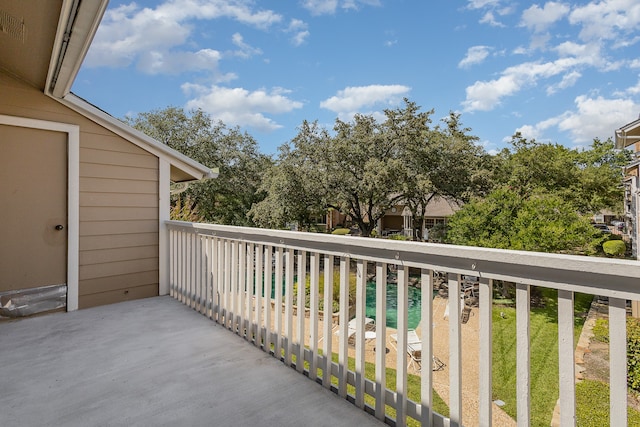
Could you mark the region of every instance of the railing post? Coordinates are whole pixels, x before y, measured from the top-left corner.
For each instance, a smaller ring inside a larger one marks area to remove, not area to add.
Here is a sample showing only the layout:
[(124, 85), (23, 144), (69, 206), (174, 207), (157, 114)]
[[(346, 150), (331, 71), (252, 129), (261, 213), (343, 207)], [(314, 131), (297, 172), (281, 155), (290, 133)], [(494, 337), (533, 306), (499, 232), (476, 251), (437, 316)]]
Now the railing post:
[(609, 306), (610, 372), (610, 426), (627, 426), (627, 363), (626, 356), (627, 344), (626, 321), (626, 300), (617, 298), (609, 297)]
[(375, 361), (376, 359), (375, 374), (376, 383), (375, 392), (375, 414), (378, 419), (384, 421), (386, 417), (385, 411), (386, 379), (386, 309), (387, 287), (387, 263), (377, 263), (376, 266), (376, 330), (376, 350)]
[(272, 252), (271, 246), (265, 246), (264, 251), (264, 270), (265, 275), (264, 310), (264, 326), (265, 330), (264, 345), (264, 349), (267, 353), (271, 353), (271, 328), (272, 314), (271, 299), (273, 275)]
[(275, 281), (274, 285), (275, 293), (275, 304), (274, 308), (275, 324), (275, 330), (276, 334), (274, 352), (275, 356), (278, 360), (282, 360), (282, 340), (283, 336), (282, 319), (283, 297), (283, 256), (284, 252), (282, 247), (277, 247), (275, 263)]
[(262, 322), (262, 304), (264, 292), (264, 278), (265, 276), (263, 260), (264, 254), (264, 249), (263, 245), (257, 244), (255, 252), (255, 307), (254, 344), (260, 348), (262, 344), (262, 329), (263, 331)]
[(449, 395), (449, 399), (451, 427), (461, 427), (463, 418), (462, 409), (462, 389), (461, 385), (462, 369), (461, 336), (461, 317), (462, 305), (464, 301), (463, 297), (461, 302), (461, 275), (448, 273), (448, 277), (449, 329), (449, 383), (450, 388)]
[(347, 369), (348, 359), (348, 333), (349, 311), (349, 270), (350, 259), (347, 257), (340, 257), (340, 294), (339, 301), (340, 309), (339, 316), (340, 320), (339, 325), (339, 343), (338, 364), (339, 368), (338, 377), (338, 395), (346, 399), (347, 393), (347, 381), (348, 373)]
[[(310, 259), (310, 340), (309, 345), (311, 354), (311, 358), (309, 362), (309, 378), (314, 381), (317, 377), (317, 373), (318, 365), (317, 361), (318, 351), (318, 339), (319, 307), (318, 303), (319, 283), (319, 271), (320, 257), (318, 252), (312, 252)], [(325, 323), (328, 319), (325, 316)]]
[(406, 425), (407, 411), (407, 390), (408, 386), (407, 371), (408, 367), (407, 356), (408, 330), (408, 267), (404, 266), (398, 266), (397, 270), (397, 361), (396, 384), (396, 426), (403, 427)]
[(421, 319), (422, 345), (421, 394), (421, 407), (420, 420), (423, 427), (431, 427), (433, 420), (433, 334), (433, 270), (422, 269), (420, 282), (421, 288)]
[(479, 355), (478, 359), (479, 367), (479, 425), (482, 427), (488, 427), (492, 425), (492, 359), (493, 355), (492, 348), (493, 338), (492, 334), (493, 284), (492, 280), (484, 278), (480, 278), (479, 289)]
[[(286, 336), (286, 344), (285, 349), (284, 362), (287, 366), (291, 366), (292, 362), (293, 334), (293, 305), (294, 283), (294, 249), (288, 249), (285, 254), (286, 259), (285, 266), (285, 317), (284, 332)], [(300, 290), (298, 285), (298, 287), (298, 293)]]
[(525, 284), (517, 283), (516, 288), (516, 362), (517, 378), (516, 382), (517, 396), (517, 423), (518, 427), (528, 427), (530, 422), (530, 321), (529, 317), (530, 307), (530, 286)]
[(562, 290), (558, 290), (558, 329), (559, 377), (560, 419), (561, 426), (574, 426), (576, 422), (575, 376), (574, 322), (574, 311), (573, 292)]
[(306, 289), (306, 252), (299, 250), (298, 253), (298, 265), (297, 274), (298, 278), (297, 309), (297, 334), (298, 350), (296, 362), (296, 368), (300, 373), (304, 372), (305, 336), (305, 311)]
[(329, 389), (331, 388), (332, 355), (333, 311), (333, 289), (334, 285), (333, 281), (334, 261), (334, 257), (330, 255), (324, 255), (324, 315), (323, 350), (324, 359), (323, 374), (323, 386)]
[(366, 298), (366, 288), (367, 262), (358, 258), (356, 272), (356, 294), (355, 298), (356, 308), (356, 325), (355, 348), (356, 352), (355, 359), (355, 405), (360, 408), (364, 408), (365, 367), (365, 341), (364, 336), (365, 332)]

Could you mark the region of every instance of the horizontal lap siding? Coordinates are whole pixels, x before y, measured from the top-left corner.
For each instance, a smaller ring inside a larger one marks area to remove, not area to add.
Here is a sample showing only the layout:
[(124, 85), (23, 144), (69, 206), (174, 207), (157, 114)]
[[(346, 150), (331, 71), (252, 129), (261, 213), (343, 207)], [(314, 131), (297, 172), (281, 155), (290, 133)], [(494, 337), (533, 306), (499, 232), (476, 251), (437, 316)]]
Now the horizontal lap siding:
[(4, 114), (80, 125), (80, 170), (79, 281), (80, 308), (158, 295), (158, 158), (104, 128), (47, 97), (37, 90), (0, 73), (0, 114)]
[(86, 135), (80, 151), (80, 176), (81, 180), (80, 199), (81, 244), (79, 277), (81, 285), (80, 298), (81, 308), (130, 299), (158, 295), (158, 158), (117, 137), (107, 138), (97, 135)]

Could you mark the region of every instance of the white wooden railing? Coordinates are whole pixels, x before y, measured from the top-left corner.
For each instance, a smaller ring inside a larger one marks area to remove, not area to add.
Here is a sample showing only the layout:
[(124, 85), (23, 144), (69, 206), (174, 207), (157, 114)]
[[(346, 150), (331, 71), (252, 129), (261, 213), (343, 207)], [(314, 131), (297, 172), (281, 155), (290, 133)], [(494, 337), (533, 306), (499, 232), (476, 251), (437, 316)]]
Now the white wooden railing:
[[(558, 289), (558, 318), (560, 413), (562, 426), (575, 425), (574, 292), (608, 297), (610, 322), (610, 426), (627, 425), (626, 344), (626, 300), (640, 300), (640, 263), (633, 261), (399, 241), (168, 221), (169, 237), (170, 291), (171, 295), (273, 355), (382, 420), (403, 427), (409, 416), (427, 426), (462, 426), (462, 360), (461, 323), (459, 316), (451, 316), (449, 322), (449, 397), (450, 417), (446, 418), (432, 411), (432, 369), (422, 369), (420, 401), (415, 403), (407, 398), (408, 361), (406, 357), (397, 357), (395, 389), (389, 390), (385, 381), (385, 354), (387, 334), (384, 322), (378, 322), (375, 340), (375, 380), (365, 379), (365, 295), (367, 264), (375, 264), (376, 298), (376, 319), (386, 319), (386, 294), (387, 266), (397, 268), (398, 304), (397, 349), (407, 348), (408, 272), (409, 267), (420, 269), (422, 288), (422, 360), (431, 361), (433, 344), (432, 319), (432, 283), (434, 271), (447, 273), (449, 295), (460, 295), (462, 274), (479, 277), (479, 407), (477, 425), (490, 426), (492, 421), (492, 288), (494, 279), (516, 282), (517, 360), (517, 426), (528, 426), (530, 421), (529, 293), (531, 285)], [(330, 305), (333, 286), (339, 286), (338, 348), (332, 348), (333, 324), (318, 309), (319, 274), (324, 274), (324, 300)], [(353, 264), (356, 270), (355, 312), (357, 321), (355, 343), (355, 372), (348, 369), (349, 274)], [(310, 279), (310, 318), (293, 314), (296, 307), (304, 307), (304, 292), (298, 292), (294, 302), (294, 276)], [(462, 307), (459, 298), (448, 298), (449, 313), (459, 313)], [(333, 283), (333, 262), (339, 263), (339, 283)], [(385, 412), (385, 404), (396, 409), (395, 420), (391, 420)], [(276, 292), (272, 301), (272, 284), (284, 284), (284, 292)], [(338, 363), (324, 356), (338, 352)], [(331, 383), (332, 376), (337, 377), (337, 385)], [(271, 307), (284, 307), (284, 312)]]

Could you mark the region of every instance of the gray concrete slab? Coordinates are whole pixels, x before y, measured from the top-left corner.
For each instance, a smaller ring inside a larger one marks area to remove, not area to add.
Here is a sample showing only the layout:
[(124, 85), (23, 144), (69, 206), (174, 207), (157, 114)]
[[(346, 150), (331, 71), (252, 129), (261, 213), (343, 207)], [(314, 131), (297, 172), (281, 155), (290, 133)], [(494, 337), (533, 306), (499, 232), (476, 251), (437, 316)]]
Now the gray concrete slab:
[(4, 427), (21, 426), (340, 426), (381, 426), (379, 421), (196, 312), (169, 297), (158, 297), (83, 310), (0, 323), (0, 425)]

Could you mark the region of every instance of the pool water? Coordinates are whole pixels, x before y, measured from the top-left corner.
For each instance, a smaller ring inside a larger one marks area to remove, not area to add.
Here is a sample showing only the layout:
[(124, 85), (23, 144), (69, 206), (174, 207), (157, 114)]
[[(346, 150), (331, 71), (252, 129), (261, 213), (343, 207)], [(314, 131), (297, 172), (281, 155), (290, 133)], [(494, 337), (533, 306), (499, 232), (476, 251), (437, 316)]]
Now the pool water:
[[(408, 288), (408, 329), (414, 329), (419, 325), (421, 318), (421, 290), (410, 285)], [(396, 284), (387, 284), (387, 294), (386, 303), (387, 307), (386, 316), (386, 327), (397, 329), (397, 288)], [(366, 290), (366, 317), (376, 319), (376, 286), (375, 282), (368, 282)]]

